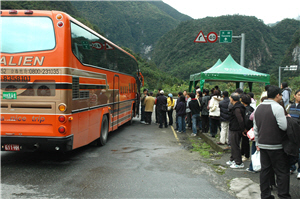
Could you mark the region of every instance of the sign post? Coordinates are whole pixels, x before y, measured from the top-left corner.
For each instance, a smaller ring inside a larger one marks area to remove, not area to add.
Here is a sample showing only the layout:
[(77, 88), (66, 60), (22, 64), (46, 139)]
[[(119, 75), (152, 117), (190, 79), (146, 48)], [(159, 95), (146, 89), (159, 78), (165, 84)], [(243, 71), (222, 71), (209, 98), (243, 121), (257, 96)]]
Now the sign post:
[(232, 30), (221, 30), (220, 33), (220, 38), (219, 43), (232, 43)]

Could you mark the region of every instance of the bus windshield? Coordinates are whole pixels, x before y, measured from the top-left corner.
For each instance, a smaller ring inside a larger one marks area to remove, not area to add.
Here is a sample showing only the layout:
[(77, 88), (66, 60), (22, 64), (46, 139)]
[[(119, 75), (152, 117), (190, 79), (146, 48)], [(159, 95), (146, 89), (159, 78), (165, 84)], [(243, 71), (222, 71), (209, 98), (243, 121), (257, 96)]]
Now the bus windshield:
[(55, 40), (55, 36), (53, 24), (52, 20), (48, 17), (1, 17), (0, 22), (1, 27), (2, 31), (1, 36), (1, 41), (0, 52), (5, 53), (17, 53), (37, 51), (42, 51), (54, 49), (56, 44)]

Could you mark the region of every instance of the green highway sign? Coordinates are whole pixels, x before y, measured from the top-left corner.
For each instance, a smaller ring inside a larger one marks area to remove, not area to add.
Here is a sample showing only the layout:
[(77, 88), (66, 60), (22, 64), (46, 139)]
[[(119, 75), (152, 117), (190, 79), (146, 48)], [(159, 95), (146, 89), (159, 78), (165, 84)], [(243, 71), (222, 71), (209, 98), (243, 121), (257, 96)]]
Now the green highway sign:
[(232, 30), (221, 30), (219, 35), (220, 39), (219, 38), (219, 43), (231, 43), (232, 41)]

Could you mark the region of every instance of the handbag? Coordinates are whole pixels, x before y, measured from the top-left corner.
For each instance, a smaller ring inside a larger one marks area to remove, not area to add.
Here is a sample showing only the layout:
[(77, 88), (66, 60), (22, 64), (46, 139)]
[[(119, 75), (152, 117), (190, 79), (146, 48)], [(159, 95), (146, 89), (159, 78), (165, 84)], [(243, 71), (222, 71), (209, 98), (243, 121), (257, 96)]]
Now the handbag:
[(254, 133), (253, 126), (247, 133), (247, 137), (252, 141), (255, 139), (255, 134)]
[(255, 171), (260, 171), (261, 169), (260, 155), (260, 151), (257, 151), (251, 156), (253, 169)]
[(169, 112), (172, 108), (172, 106), (168, 106), (168, 110)]

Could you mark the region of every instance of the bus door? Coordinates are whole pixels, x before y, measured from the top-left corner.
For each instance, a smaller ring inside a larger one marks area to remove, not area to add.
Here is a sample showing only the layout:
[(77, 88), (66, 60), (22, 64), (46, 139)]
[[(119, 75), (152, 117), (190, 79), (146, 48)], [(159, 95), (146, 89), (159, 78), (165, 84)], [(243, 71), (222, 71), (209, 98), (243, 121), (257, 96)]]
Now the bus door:
[(120, 97), (119, 92), (119, 86), (120, 80), (118, 75), (114, 75), (113, 82), (113, 119), (114, 117), (113, 124), (113, 130), (116, 130), (118, 128), (119, 124), (119, 105), (120, 107), (119, 101)]

